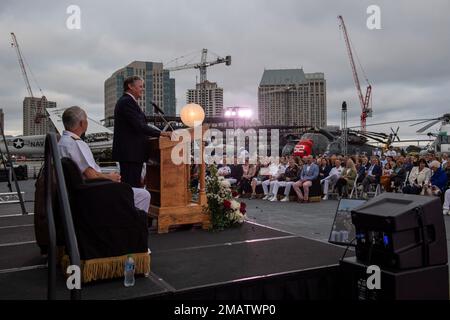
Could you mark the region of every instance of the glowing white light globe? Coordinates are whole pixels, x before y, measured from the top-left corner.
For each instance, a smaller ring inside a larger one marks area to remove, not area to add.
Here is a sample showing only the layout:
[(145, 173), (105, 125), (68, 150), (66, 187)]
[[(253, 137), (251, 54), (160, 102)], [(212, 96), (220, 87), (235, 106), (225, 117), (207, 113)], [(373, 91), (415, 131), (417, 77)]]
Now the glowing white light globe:
[(183, 123), (187, 126), (192, 127), (200, 125), (203, 123), (205, 117), (205, 113), (203, 109), (200, 105), (191, 103), (184, 106), (180, 111), (180, 116)]

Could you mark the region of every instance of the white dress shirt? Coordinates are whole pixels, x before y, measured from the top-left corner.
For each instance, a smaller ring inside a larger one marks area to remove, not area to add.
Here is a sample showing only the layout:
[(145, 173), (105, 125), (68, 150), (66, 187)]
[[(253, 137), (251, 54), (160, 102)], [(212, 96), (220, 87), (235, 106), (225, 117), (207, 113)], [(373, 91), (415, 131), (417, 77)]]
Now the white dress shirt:
[(69, 131), (64, 131), (58, 144), (58, 148), (60, 152), (60, 157), (67, 157), (73, 160), (78, 166), (81, 172), (84, 173), (86, 169), (90, 167), (96, 171), (100, 173), (101, 169), (96, 163), (94, 159), (93, 155), (88, 145), (79, 137), (75, 134)]

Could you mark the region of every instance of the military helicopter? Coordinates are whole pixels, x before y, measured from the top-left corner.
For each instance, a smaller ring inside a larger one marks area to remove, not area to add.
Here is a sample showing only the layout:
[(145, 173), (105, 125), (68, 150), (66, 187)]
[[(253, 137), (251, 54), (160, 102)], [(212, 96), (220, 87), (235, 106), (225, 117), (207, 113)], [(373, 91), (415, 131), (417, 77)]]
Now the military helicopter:
[[(307, 155), (334, 154), (343, 154), (342, 145), (342, 131), (336, 127), (330, 127), (326, 128), (312, 128), (298, 138), (293, 135), (289, 136), (282, 150), (282, 156), (293, 155), (297, 155), (302, 157)], [(365, 132), (354, 130), (348, 130), (347, 139), (347, 154), (366, 154), (371, 155), (378, 147), (370, 144), (369, 139), (388, 145), (392, 143), (395, 138), (399, 139), (397, 133), (392, 130), (393, 133), (389, 134), (374, 132)]]
[(415, 132), (420, 134), (423, 133), (428, 129), (441, 122), (441, 126), (438, 133), (427, 132), (428, 137), (436, 137), (435, 141), (431, 143), (428, 147), (429, 151), (440, 152), (450, 152), (450, 112), (438, 118), (426, 119), (416, 123), (409, 126), (414, 126), (428, 122), (430, 122)]
[[(437, 133), (429, 132), (427, 133), (428, 139), (420, 139), (402, 140), (401, 143), (408, 142), (428, 142), (428, 145), (425, 147), (421, 147), (414, 145), (410, 145), (404, 150), (408, 153), (413, 152), (419, 153), (428, 152), (450, 152), (450, 112), (439, 117), (426, 119), (413, 119), (394, 121), (378, 123), (372, 123), (365, 126), (376, 126), (390, 124), (395, 124), (413, 122), (417, 122), (409, 126), (415, 126), (420, 124), (427, 123), (425, 126), (416, 131), (416, 133), (421, 134), (425, 132), (428, 129), (441, 122), (441, 127)], [(389, 143), (393, 143), (397, 141), (391, 139)], [(359, 126), (351, 127), (352, 128), (359, 128)], [(432, 140), (434, 137), (434, 141)]]

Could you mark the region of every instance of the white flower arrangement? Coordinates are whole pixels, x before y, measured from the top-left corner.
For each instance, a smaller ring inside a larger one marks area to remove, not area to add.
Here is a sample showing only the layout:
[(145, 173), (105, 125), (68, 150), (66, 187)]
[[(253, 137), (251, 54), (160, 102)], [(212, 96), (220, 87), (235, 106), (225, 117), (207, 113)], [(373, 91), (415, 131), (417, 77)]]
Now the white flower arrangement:
[(206, 179), (206, 193), (208, 201), (208, 208), (206, 208), (209, 212), (211, 216), (212, 226), (213, 229), (221, 229), (238, 224), (242, 224), (245, 220), (246, 205), (233, 199), (230, 184), (224, 177), (218, 175), (217, 170), (213, 165), (210, 169), (210, 174)]

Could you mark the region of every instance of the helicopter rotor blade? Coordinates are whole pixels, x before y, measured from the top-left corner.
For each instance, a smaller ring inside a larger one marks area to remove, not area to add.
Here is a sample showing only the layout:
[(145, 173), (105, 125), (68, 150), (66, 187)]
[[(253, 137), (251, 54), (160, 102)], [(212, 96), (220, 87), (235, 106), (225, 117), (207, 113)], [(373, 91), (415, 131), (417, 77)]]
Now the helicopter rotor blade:
[[(410, 119), (408, 120), (392, 121), (377, 123), (372, 123), (366, 124), (366, 127), (373, 126), (383, 125), (390, 124), (396, 124), (400, 123), (411, 122), (424, 121), (424, 122), (433, 120), (435, 119)], [(361, 126), (359, 124), (358, 126), (354, 126), (348, 127), (349, 129), (356, 128), (361, 128)]]
[(439, 118), (429, 118), (431, 119), (427, 119), (410, 125), (410, 126), (414, 126), (418, 125), (431, 121), (439, 120)]
[(428, 129), (429, 128), (440, 122), (440, 120), (438, 119), (428, 124), (415, 132), (420, 133), (421, 133)]
[(398, 142), (401, 142), (400, 137), (399, 139), (398, 132), (400, 127), (398, 126), (395, 134)]

